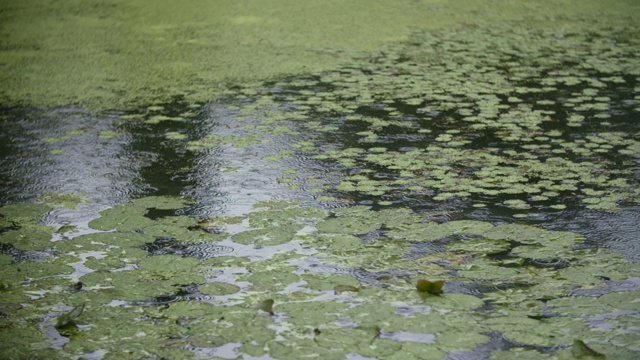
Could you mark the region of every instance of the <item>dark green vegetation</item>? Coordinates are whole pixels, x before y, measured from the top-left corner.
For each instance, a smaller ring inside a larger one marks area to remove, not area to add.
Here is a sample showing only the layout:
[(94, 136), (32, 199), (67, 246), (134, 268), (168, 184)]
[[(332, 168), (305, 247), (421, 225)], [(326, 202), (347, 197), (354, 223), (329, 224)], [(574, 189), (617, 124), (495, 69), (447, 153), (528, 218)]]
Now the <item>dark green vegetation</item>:
[[(134, 103), (136, 108), (90, 115), (78, 109), (39, 110), (16, 108), (0, 111), (3, 159), (0, 223), (0, 357), (127, 359), (270, 357), (276, 359), (375, 357), (382, 359), (490, 358), (557, 359), (634, 359), (640, 357), (640, 254), (637, 247), (638, 178), (640, 73), (637, 9), (617, 1), (609, 10), (587, 7), (565, 14), (559, 1), (515, 2), (480, 11), (485, 18), (465, 18), (464, 25), (413, 26), (408, 37), (397, 36), (345, 53), (357, 40), (347, 39), (328, 53), (340, 59), (313, 65), (298, 58), (290, 61), (315, 70), (284, 78), (280, 70), (255, 75), (259, 83), (240, 82), (252, 60), (237, 61), (234, 85), (196, 81), (177, 69), (188, 69), (204, 77), (214, 75), (200, 63), (212, 51), (197, 38), (182, 44), (190, 27), (139, 25), (150, 41), (168, 41), (163, 35), (175, 35), (178, 46), (166, 58), (160, 78), (181, 80), (154, 97), (166, 83), (148, 74), (152, 69), (133, 68), (132, 90), (145, 91), (137, 101), (127, 96), (116, 101), (122, 80), (98, 81), (81, 100), (72, 85), (49, 97), (9, 80), (4, 95), (40, 104), (58, 104), (71, 98), (101, 109)], [(237, 25), (257, 25), (271, 18), (236, 14), (226, 20)], [(120, 2), (96, 4), (95, 12), (110, 18)], [(456, 9), (435, 1), (416, 4), (444, 14)], [(94, 66), (79, 74), (84, 85), (94, 80)], [(134, 62), (137, 53), (122, 55), (113, 47), (112, 55)], [(190, 59), (183, 47), (201, 44)], [(7, 74), (21, 74), (17, 59)], [(188, 25), (208, 29), (204, 18)], [(587, 219), (612, 219), (609, 227)], [(262, 44), (250, 49), (264, 56)], [(269, 69), (276, 56), (261, 65)]]

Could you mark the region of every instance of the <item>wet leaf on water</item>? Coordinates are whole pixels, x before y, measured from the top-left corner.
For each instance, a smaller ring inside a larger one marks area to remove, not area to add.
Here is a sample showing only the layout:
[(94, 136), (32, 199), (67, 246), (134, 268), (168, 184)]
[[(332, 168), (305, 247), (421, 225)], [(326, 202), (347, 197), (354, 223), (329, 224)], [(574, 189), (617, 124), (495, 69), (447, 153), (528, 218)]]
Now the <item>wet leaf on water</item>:
[(58, 317), (56, 321), (55, 328), (59, 329), (73, 323), (82, 313), (85, 306), (85, 302), (80, 305), (75, 307), (70, 311)]
[(87, 202), (86, 195), (82, 194), (74, 193), (58, 193), (46, 192), (37, 199), (40, 203), (55, 207), (62, 207), (72, 209), (79, 205)]
[(574, 339), (571, 350), (572, 354), (575, 358), (581, 358), (585, 357), (599, 359), (606, 359), (605, 355), (598, 352), (589, 347), (584, 341), (578, 339)]
[(375, 334), (373, 339), (375, 340), (376, 339), (380, 337), (382, 333), (382, 330), (380, 326), (379, 325), (375, 325), (374, 328)]
[(274, 301), (273, 299), (267, 299), (262, 301), (257, 305), (259, 309), (270, 314), (270, 315), (274, 315), (273, 309)]
[(336, 294), (340, 294), (343, 292), (359, 292), (360, 289), (357, 287), (349, 285), (336, 285), (334, 288), (334, 293)]
[(76, 232), (77, 230), (77, 226), (73, 225), (64, 225), (60, 227), (56, 231), (55, 233), (60, 234), (62, 234), (70, 232)]
[(199, 286), (199, 291), (204, 294), (216, 296), (221, 296), (238, 293), (242, 289), (236, 285), (222, 282), (213, 282), (205, 284)]
[(440, 295), (442, 292), (442, 288), (445, 282), (441, 280), (435, 281), (431, 281), (423, 279), (419, 279), (416, 285), (416, 289), (420, 292), (425, 292), (434, 295)]

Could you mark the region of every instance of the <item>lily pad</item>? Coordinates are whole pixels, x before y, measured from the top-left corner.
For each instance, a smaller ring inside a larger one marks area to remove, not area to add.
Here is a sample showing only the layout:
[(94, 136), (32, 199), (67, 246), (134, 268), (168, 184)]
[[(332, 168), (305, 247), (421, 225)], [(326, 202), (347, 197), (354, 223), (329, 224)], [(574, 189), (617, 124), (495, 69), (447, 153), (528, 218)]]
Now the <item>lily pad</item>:
[(214, 283), (209, 283), (198, 286), (199, 291), (205, 294), (214, 296), (227, 295), (237, 293), (240, 291), (240, 287), (232, 284), (219, 282), (212, 282)]
[(85, 302), (80, 305), (75, 307), (70, 311), (58, 317), (56, 321), (55, 327), (59, 329), (67, 326), (75, 322), (75, 321), (82, 313), (85, 307)]
[(423, 292), (428, 293), (434, 295), (439, 295), (442, 293), (442, 289), (444, 285), (444, 281), (440, 280), (436, 281), (431, 281), (423, 279), (419, 279), (416, 284), (416, 288), (419, 292)]

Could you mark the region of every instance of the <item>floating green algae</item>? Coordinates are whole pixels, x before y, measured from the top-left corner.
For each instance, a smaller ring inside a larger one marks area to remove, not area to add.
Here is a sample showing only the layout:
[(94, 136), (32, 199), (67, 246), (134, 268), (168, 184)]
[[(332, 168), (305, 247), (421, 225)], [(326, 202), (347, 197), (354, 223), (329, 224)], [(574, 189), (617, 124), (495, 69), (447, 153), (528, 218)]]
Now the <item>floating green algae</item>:
[[(294, 1), (277, 1), (242, 4), (227, 2), (216, 4), (185, 4), (174, 1), (140, 3), (116, 2), (88, 6), (72, 3), (44, 7), (38, 2), (17, 3), (7, 2), (2, 4), (3, 20), (7, 34), (0, 60), (4, 69), (2, 75), (2, 96), (18, 102), (23, 101), (46, 106), (82, 105), (89, 108), (112, 109), (131, 104), (144, 104), (185, 94), (195, 100), (209, 101), (219, 91), (220, 85), (227, 81), (242, 80), (262, 80), (276, 76), (330, 68), (350, 54), (372, 50), (384, 42), (403, 38), (408, 26), (432, 27), (448, 23), (468, 10), (458, 6), (448, 9), (435, 9), (443, 14), (426, 23), (422, 14), (431, 11), (428, 6), (403, 1), (390, 8), (384, 4), (357, 2), (350, 4), (336, 3), (328, 6), (319, 0), (303, 4)], [(302, 31), (310, 21), (317, 27), (313, 32)], [(41, 26), (30, 26), (35, 19)], [(368, 12), (359, 11), (367, 6)]]

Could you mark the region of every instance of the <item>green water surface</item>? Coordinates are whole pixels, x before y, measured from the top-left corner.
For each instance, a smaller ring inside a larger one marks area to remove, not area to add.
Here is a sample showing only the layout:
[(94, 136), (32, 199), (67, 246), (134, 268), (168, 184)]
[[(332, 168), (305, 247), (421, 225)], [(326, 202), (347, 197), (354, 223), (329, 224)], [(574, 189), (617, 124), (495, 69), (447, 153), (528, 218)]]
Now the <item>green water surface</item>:
[(639, 4), (635, 1), (439, 1), (112, 1), (3, 1), (0, 10), (0, 358), (173, 359), (221, 358), (313, 359), (635, 359), (640, 357), (639, 137), (640, 71)]

